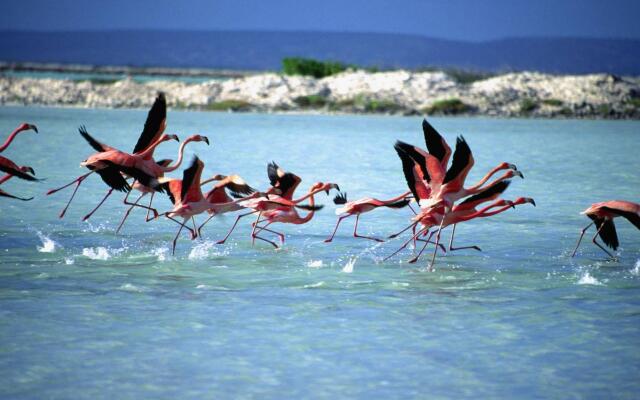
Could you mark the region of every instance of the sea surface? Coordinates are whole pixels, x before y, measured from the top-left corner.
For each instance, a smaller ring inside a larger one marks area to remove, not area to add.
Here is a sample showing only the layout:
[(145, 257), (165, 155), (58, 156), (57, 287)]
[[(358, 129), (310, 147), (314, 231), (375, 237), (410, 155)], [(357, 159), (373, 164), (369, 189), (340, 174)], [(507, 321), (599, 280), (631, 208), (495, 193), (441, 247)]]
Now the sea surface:
[[(619, 121), (457, 118), (430, 119), (451, 144), (462, 133), (472, 148), (476, 163), (467, 181), (472, 184), (499, 161), (513, 162), (526, 176), (514, 179), (504, 198), (531, 196), (538, 206), (523, 205), (495, 217), (463, 223), (456, 231), (457, 245), (479, 245), (483, 251), (465, 250), (438, 257), (435, 272), (426, 272), (427, 256), (410, 265), (411, 248), (389, 261), (382, 260), (402, 243), (402, 237), (381, 244), (352, 237), (353, 219), (345, 220), (332, 244), (322, 243), (337, 222), (331, 198), (321, 193), (316, 200), (326, 206), (306, 225), (274, 225), (287, 236), (281, 251), (261, 242), (251, 244), (248, 218), (226, 245), (215, 245), (234, 221), (233, 214), (215, 218), (204, 230), (202, 240), (181, 236), (174, 257), (169, 247), (178, 226), (167, 219), (144, 223), (145, 211), (135, 210), (119, 235), (114, 233), (123, 213), (122, 194), (113, 195), (87, 223), (80, 220), (105, 195), (105, 185), (93, 175), (81, 187), (64, 220), (57, 217), (72, 190), (45, 197), (46, 190), (62, 185), (85, 171), (78, 164), (93, 152), (76, 131), (81, 124), (99, 140), (127, 151), (133, 149), (147, 110), (1, 107), (0, 128), (3, 138), (22, 120), (37, 124), (41, 133), (23, 133), (2, 155), (34, 168), (42, 182), (10, 181), (1, 187), (10, 193), (36, 198), (28, 203), (1, 198), (0, 219), (0, 399), (323, 398), (433, 398), (638, 398), (640, 382), (640, 232), (624, 219), (616, 220), (621, 244), (614, 263), (586, 237), (575, 259), (569, 257), (581, 229), (590, 221), (579, 213), (594, 202), (615, 199), (640, 200), (640, 122)], [(167, 132), (186, 138), (191, 133), (207, 134), (212, 144), (194, 143), (187, 147), (185, 167), (194, 152), (206, 163), (204, 176), (238, 173), (257, 189), (267, 188), (266, 164), (272, 160), (303, 178), (299, 194), (318, 181), (338, 183), (351, 200), (367, 196), (388, 199), (407, 190), (399, 160), (392, 147), (396, 138), (422, 146), (421, 117), (285, 115), (169, 111)], [(408, 224), (412, 211), (380, 209), (361, 216), (359, 232), (383, 238)], [(176, 157), (177, 145), (173, 142), (161, 145), (156, 158)], [(153, 202), (163, 212), (171, 205), (165, 197)]]

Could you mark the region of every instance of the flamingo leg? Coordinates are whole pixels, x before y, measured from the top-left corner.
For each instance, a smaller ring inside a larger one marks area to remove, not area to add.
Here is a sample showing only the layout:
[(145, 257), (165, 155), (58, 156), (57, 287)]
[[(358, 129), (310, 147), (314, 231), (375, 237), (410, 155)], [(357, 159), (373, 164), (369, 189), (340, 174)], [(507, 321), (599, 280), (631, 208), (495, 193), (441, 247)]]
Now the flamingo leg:
[(274, 246), (275, 249), (278, 249), (279, 247), (276, 243), (270, 240), (264, 238), (257, 235), (254, 235), (253, 238), (261, 240), (266, 242), (269, 243)]
[(417, 224), (416, 224), (412, 226), (413, 243), (413, 248), (414, 252), (417, 246), (416, 240), (417, 240), (416, 236), (416, 232)]
[(173, 241), (172, 254), (173, 256), (175, 253), (175, 251), (177, 240), (182, 229), (184, 228), (190, 231), (190, 232), (193, 238), (194, 234), (194, 233), (192, 229), (187, 226), (186, 225), (186, 217), (183, 222), (181, 222), (172, 217), (171, 217), (165, 213), (164, 215), (170, 220), (175, 222), (180, 225), (180, 227)]
[(604, 224), (602, 224), (600, 228), (599, 228), (594, 236), (593, 235), (592, 242), (595, 244), (607, 254), (611, 258), (615, 260), (617, 258), (611, 254), (608, 250), (597, 242), (597, 237), (601, 230), (604, 226)]
[(197, 232), (198, 236), (201, 236), (201, 230), (204, 226), (206, 224), (217, 214), (213, 213), (198, 227)]
[(418, 222), (415, 222), (398, 232), (389, 236), (388, 235), (388, 239), (391, 239), (396, 237), (403, 233), (409, 229), (414, 228), (417, 226)]
[[(124, 215), (116, 231), (116, 234), (119, 234), (119, 232), (124, 224), (129, 215), (135, 206), (131, 205), (127, 210)], [(135, 201), (136, 205), (146, 194), (146, 193), (142, 193)]]
[(413, 208), (410, 203), (408, 204), (407, 205), (413, 213), (415, 215), (417, 215), (417, 213)]
[(107, 199), (112, 193), (114, 189), (112, 187), (106, 194), (103, 198), (93, 210), (86, 215), (84, 216), (82, 220), (85, 221), (91, 217), (101, 206)]
[[(427, 239), (424, 244), (420, 251), (419, 250), (418, 254), (408, 261), (408, 263), (412, 264), (416, 262), (422, 254), (430, 242)], [(430, 236), (430, 238), (433, 234), (433, 231)]]
[(68, 202), (59, 215), (59, 218), (63, 218), (67, 211), (70, 204), (75, 196), (80, 185), (86, 178), (95, 171), (92, 171), (88, 173), (77, 178), (68, 184), (56, 189), (49, 190), (46, 195), (50, 195), (70, 186), (72, 186), (75, 182), (76, 186)]
[[(176, 235), (173, 240), (172, 251), (172, 255), (175, 255), (175, 250), (177, 242), (178, 239), (182, 229), (185, 227), (184, 223), (178, 223), (180, 224), (180, 228), (178, 230)], [(176, 222), (178, 222), (177, 220)]]
[(575, 248), (573, 252), (571, 257), (574, 257), (577, 251), (585, 233), (594, 223), (592, 222), (589, 224), (584, 228), (582, 230), (578, 240)]
[(231, 234), (242, 217), (250, 215), (259, 212), (256, 210), (243, 214), (239, 215), (236, 219), (233, 225), (225, 237), (221, 240), (215, 243), (218, 244), (224, 244)]
[(155, 193), (156, 192), (151, 192), (151, 196), (150, 200), (148, 204), (148, 208), (145, 222), (148, 222), (154, 219), (155, 218), (149, 218), (149, 215), (151, 211), (152, 207), (151, 207)]
[[(159, 215), (156, 209), (149, 206), (149, 207), (138, 203), (136, 202), (132, 203), (128, 201), (128, 198), (131, 192), (130, 190), (125, 197), (124, 202), (124, 204), (129, 205), (135, 207), (139, 207), (147, 210), (153, 212), (154, 216), (153, 219), (155, 219), (159, 217)], [(131, 186), (133, 187), (137, 181), (134, 181), (132, 185)]]
[(285, 239), (285, 235), (282, 233), (266, 228), (273, 222), (268, 222), (266, 225), (262, 226), (256, 226), (256, 230), (257, 228), (256, 234), (262, 231), (266, 231), (274, 234), (278, 236), (281, 242), (281, 245), (284, 245)]
[(362, 238), (371, 240), (379, 242), (384, 242), (384, 240), (378, 238), (360, 235), (357, 232), (358, 223), (360, 214), (356, 214), (356, 219), (354, 228), (353, 235), (355, 238)]
[(262, 214), (262, 212), (261, 210), (258, 214), (258, 215), (255, 222), (253, 223), (252, 224), (252, 230), (251, 234), (252, 240), (252, 247), (255, 243), (255, 239), (256, 237), (255, 235), (256, 227), (259, 221)]
[(433, 272), (433, 267), (435, 263), (435, 260), (439, 243), (442, 229), (444, 222), (445, 219), (443, 215), (442, 220), (437, 232), (436, 239), (436, 246), (435, 246), (431, 262), (428, 268), (429, 272)]
[(399, 247), (395, 252), (383, 259), (383, 261), (385, 261), (392, 257), (408, 246), (408, 244), (412, 242), (415, 238), (417, 236), (423, 233), (424, 233), (428, 232), (428, 228), (423, 228), (415, 235), (407, 240), (404, 244)]
[(453, 227), (448, 249), (449, 251), (453, 251), (465, 249), (474, 249), (478, 251), (482, 251), (480, 247), (475, 245), (471, 246), (457, 247), (453, 247), (453, 243), (455, 232), (455, 231), (457, 224), (454, 224)]
[[(408, 261), (408, 263), (415, 263), (420, 257), (426, 248), (429, 243), (434, 244), (436, 244), (435, 242), (431, 241), (432, 236), (436, 233), (435, 232), (434, 230), (425, 241), (425, 239), (418, 238), (415, 240), (420, 241), (425, 243), (423, 247), (417, 255)], [(441, 244), (437, 244), (436, 249), (440, 248), (444, 254), (446, 254), (446, 250), (444, 246)], [(426, 236), (426, 231), (425, 234)]]
[(338, 218), (336, 225), (333, 232), (329, 238), (324, 240), (325, 243), (328, 243), (332, 241), (337, 231), (338, 227), (342, 220), (352, 215), (350, 214), (346, 215), (345, 215)]
[(194, 240), (197, 236), (198, 238), (197, 231), (197, 227), (194, 216), (191, 217), (191, 218), (194, 230), (194, 234), (192, 236), (192, 240)]

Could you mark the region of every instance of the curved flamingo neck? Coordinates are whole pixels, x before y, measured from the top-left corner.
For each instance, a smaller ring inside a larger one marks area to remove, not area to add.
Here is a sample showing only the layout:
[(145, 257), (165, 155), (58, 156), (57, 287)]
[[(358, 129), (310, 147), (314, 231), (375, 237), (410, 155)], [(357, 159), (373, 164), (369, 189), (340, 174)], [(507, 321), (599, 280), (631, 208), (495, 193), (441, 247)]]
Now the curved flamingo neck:
[(386, 204), (395, 202), (403, 199), (412, 194), (411, 190), (406, 192), (394, 198), (387, 200), (381, 202), (385, 204)]
[(491, 212), (487, 212), (489, 209), (494, 208), (499, 206), (494, 204), (485, 207), (473, 213), (466, 216), (460, 217), (459, 222), (467, 221), (476, 218), (482, 218), (487, 217), (501, 213), (511, 208), (513, 205), (506, 205), (496, 210)]
[(152, 157), (156, 147), (165, 141), (169, 140), (169, 139), (162, 137), (161, 137), (154, 143), (137, 155), (140, 157), (144, 159), (148, 159)]
[(490, 177), (497, 173), (499, 171), (505, 168), (500, 165), (498, 165), (491, 170), (480, 180), (474, 185), (467, 189), (468, 190), (472, 191), (477, 190), (488, 181)]
[[(309, 222), (312, 218), (314, 216), (315, 210), (311, 209), (308, 214), (304, 217), (299, 219), (298, 224), (303, 224)], [(313, 194), (312, 193), (309, 197), (309, 203), (311, 207), (315, 206)]]
[(0, 152), (4, 151), (7, 147), (8, 148), (11, 143), (19, 133), (23, 131), (20, 127), (18, 127), (12, 132), (6, 140), (4, 144), (0, 146)]
[(290, 201), (293, 203), (299, 203), (307, 199), (308, 198), (310, 198), (310, 201), (313, 201), (313, 196), (318, 193), (324, 190), (323, 188), (318, 188), (313, 190), (311, 188), (310, 191), (308, 193), (301, 197), (297, 199), (293, 200)]
[[(163, 167), (163, 171), (166, 172), (171, 172), (179, 168), (183, 160), (184, 150), (187, 144), (193, 141), (193, 139), (187, 138), (180, 146), (178, 152), (178, 158), (175, 162), (174, 165), (166, 166), (168, 167)], [(205, 180), (202, 184), (210, 182), (212, 180)]]

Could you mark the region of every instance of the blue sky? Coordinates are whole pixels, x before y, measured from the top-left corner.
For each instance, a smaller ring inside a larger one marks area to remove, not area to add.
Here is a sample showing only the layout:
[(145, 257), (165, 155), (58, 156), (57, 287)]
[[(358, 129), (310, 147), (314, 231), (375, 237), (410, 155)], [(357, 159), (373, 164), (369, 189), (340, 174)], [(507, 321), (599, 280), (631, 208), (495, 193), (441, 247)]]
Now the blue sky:
[(0, 29), (41, 30), (110, 29), (274, 30), (306, 30), (407, 33), (441, 38), (465, 40), (483, 40), (519, 36), (552, 36), (640, 38), (640, 25), (636, 22), (640, 13), (640, 0), (443, 0), (439, 1), (417, 0), (317, 0), (313, 1), (299, 0), (78, 0), (13, 0), (3, 2), (0, 17)]

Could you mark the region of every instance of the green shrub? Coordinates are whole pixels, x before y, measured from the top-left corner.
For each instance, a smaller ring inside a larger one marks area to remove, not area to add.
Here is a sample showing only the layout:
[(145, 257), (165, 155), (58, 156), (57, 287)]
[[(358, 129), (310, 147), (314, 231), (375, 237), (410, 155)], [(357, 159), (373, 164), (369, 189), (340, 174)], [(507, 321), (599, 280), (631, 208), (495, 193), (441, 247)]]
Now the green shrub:
[(227, 110), (236, 111), (247, 111), (252, 108), (252, 104), (245, 101), (239, 100), (223, 100), (225, 101), (216, 102), (206, 105), (205, 109), (209, 111), (229, 111)]
[(296, 97), (293, 101), (299, 106), (303, 108), (319, 108), (323, 107), (327, 104), (327, 100), (323, 96), (317, 95), (310, 95), (306, 96), (302, 96)]
[(455, 98), (440, 100), (435, 102), (430, 106), (423, 109), (424, 113), (429, 115), (438, 114), (452, 115), (464, 113), (470, 111), (471, 107), (459, 99)]
[(526, 114), (531, 112), (537, 108), (538, 107), (538, 103), (534, 100), (529, 98), (524, 98), (520, 103), (520, 112)]
[(601, 115), (602, 116), (607, 116), (611, 114), (612, 110), (610, 105), (608, 104), (600, 104), (602, 105), (598, 105), (596, 109), (597, 114)]
[(120, 80), (121, 79), (103, 78), (92, 78), (90, 79), (80, 80), (80, 82), (89, 82), (96, 85), (110, 85), (114, 84)]
[(321, 78), (339, 73), (346, 70), (349, 66), (340, 62), (324, 61), (295, 57), (289, 57), (282, 60), (283, 72), (287, 75), (299, 75), (312, 76), (316, 78)]
[(451, 68), (426, 67), (417, 69), (416, 72), (442, 72), (446, 73), (449, 77), (458, 83), (465, 84), (469, 84), (478, 81), (484, 80), (492, 77), (496, 75), (496, 74), (485, 72), (470, 70)]
[(631, 105), (634, 108), (640, 108), (640, 98), (632, 98), (627, 101), (627, 104)]
[(555, 107), (559, 107), (563, 105), (563, 103), (561, 100), (557, 99), (546, 99), (542, 100), (542, 102), (543, 104)]
[(373, 99), (365, 102), (364, 105), (364, 109), (366, 112), (377, 113), (384, 113), (395, 112), (403, 108), (402, 106), (395, 102), (390, 100), (377, 100)]

